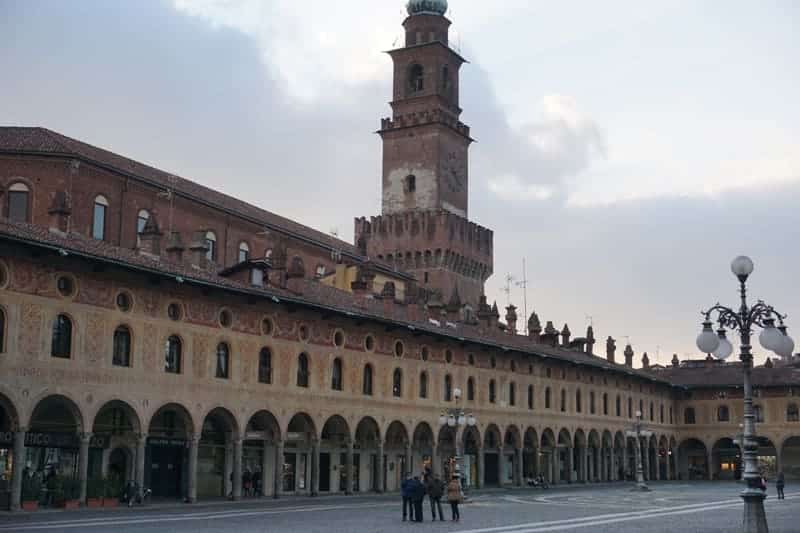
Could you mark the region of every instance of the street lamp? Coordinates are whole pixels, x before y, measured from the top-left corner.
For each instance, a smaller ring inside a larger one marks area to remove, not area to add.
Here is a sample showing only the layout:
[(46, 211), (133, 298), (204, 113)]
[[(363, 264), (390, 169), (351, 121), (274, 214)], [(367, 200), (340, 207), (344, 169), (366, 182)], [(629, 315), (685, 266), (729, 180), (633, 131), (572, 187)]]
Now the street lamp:
[[(760, 489), (760, 475), (758, 467), (758, 445), (756, 438), (751, 377), (753, 362), (751, 339), (753, 327), (758, 326), (763, 328), (758, 338), (763, 347), (783, 357), (789, 357), (794, 348), (794, 341), (788, 336), (783, 321), (786, 317), (775, 311), (773, 307), (759, 301), (752, 307), (748, 306), (746, 299), (746, 282), (754, 267), (752, 260), (745, 256), (739, 256), (732, 261), (731, 270), (740, 282), (740, 305), (738, 311), (718, 304), (702, 313), (705, 318), (702, 331), (697, 338), (697, 347), (704, 353), (711, 353), (722, 360), (730, 354), (723, 343), (729, 343), (724, 336), (725, 328), (738, 332), (740, 337), (740, 359), (742, 363), (744, 384), (744, 424), (742, 436), (742, 445), (745, 469), (743, 478), (747, 484), (741, 495), (744, 501), (743, 533), (769, 533), (763, 503), (765, 495)], [(720, 330), (714, 335), (711, 316), (715, 313)], [(779, 326), (774, 326), (777, 319)]]
[[(439, 418), (439, 422), (440, 426), (447, 426), (452, 428), (459, 427), (471, 427), (476, 425), (477, 421), (475, 417), (472, 413), (466, 413), (458, 404), (462, 396), (462, 392), (460, 388), (453, 389), (453, 397), (457, 405), (454, 407), (448, 408), (442, 412)], [(455, 468), (457, 476), (461, 479), (461, 464), (462, 458), (459, 452), (459, 447), (456, 442)]]
[(641, 446), (640, 437), (648, 438), (652, 435), (652, 431), (642, 429), (642, 411), (636, 410), (636, 420), (631, 429), (626, 431), (626, 435), (635, 439), (636, 443), (635, 449), (636, 471), (636, 487), (631, 490), (637, 491), (650, 491), (644, 479), (643, 464), (641, 453)]

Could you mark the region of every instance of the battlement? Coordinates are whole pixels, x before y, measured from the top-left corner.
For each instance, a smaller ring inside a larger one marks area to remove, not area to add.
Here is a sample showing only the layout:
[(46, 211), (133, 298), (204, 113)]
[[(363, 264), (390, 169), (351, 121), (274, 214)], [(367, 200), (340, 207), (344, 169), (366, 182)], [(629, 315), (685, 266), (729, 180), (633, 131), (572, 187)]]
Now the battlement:
[(416, 111), (404, 114), (397, 115), (393, 118), (385, 118), (381, 120), (381, 126), (380, 133), (410, 127), (431, 124), (441, 124), (449, 127), (465, 137), (470, 138), (470, 127), (459, 120), (453, 115), (437, 108), (438, 109)]

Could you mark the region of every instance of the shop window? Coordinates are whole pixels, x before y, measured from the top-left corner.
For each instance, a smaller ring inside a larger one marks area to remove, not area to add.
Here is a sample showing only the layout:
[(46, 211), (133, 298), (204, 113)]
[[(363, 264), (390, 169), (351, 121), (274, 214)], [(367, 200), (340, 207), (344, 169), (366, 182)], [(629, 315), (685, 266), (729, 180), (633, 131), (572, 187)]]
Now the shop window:
[(222, 342), (218, 344), (216, 352), (216, 370), (215, 374), (216, 378), (225, 379), (229, 379), (230, 375), (230, 350), (227, 343)]
[(298, 387), (307, 388), (309, 387), (309, 362), (308, 357), (305, 353), (301, 353), (298, 357), (297, 374), (296, 378), (296, 382)]
[(516, 385), (514, 382), (510, 382), (508, 388), (508, 398), (509, 406), (515, 406), (516, 404)]
[(493, 379), (489, 381), (488, 391), (489, 395), (489, 402), (492, 403), (496, 403), (496, 383)]
[(551, 390), (548, 386), (545, 390), (545, 408), (550, 410), (551, 406)]
[(150, 213), (146, 210), (139, 210), (137, 217), (136, 225), (137, 243), (137, 247), (141, 246), (140, 245), (140, 237), (143, 232), (146, 225), (150, 217)]
[(103, 195), (98, 195), (94, 201), (92, 233), (92, 237), (97, 240), (104, 240), (105, 236), (107, 212), (109, 204), (107, 199)]
[(696, 419), (695, 410), (693, 407), (687, 407), (684, 412), (684, 424), (694, 424), (696, 423)]
[(423, 399), (428, 398), (427, 388), (428, 390), (428, 376), (426, 372), (422, 372), (420, 375), (419, 390), (419, 397)]
[(182, 342), (179, 337), (173, 335), (168, 338), (165, 347), (165, 373), (180, 374), (182, 367)]
[(7, 194), (8, 200), (7, 215), (10, 221), (15, 222), (30, 222), (29, 216), (30, 194), (29, 188), (24, 183), (15, 183), (10, 186)]
[(527, 392), (527, 401), (528, 409), (532, 410), (533, 408), (534, 410), (534, 386), (532, 385), (528, 385)]
[(796, 422), (800, 421), (800, 412), (798, 408), (797, 404), (792, 403), (787, 406), (786, 415), (787, 422)]
[(270, 348), (264, 347), (259, 351), (259, 358), (258, 377), (259, 383), (267, 384), (271, 384), (272, 380), (272, 360)]
[(130, 367), (131, 355), (131, 334), (129, 328), (125, 326), (120, 326), (115, 329), (113, 340), (113, 349), (112, 364), (115, 366)]
[(250, 253), (250, 249), (249, 245), (245, 242), (240, 242), (238, 250), (238, 262), (241, 263), (249, 260)]
[(51, 356), (59, 358), (70, 358), (72, 345), (72, 322), (70, 318), (63, 314), (59, 314), (56, 318), (53, 324), (52, 337)]
[(331, 389), (338, 391), (343, 391), (343, 378), (342, 361), (339, 357), (333, 360), (331, 383)]
[(393, 377), (392, 393), (394, 397), (402, 397), (402, 371), (398, 368), (394, 370)]
[(444, 385), (444, 402), (448, 402), (452, 401), (452, 378), (449, 374), (445, 376)]
[(371, 365), (367, 364), (364, 368), (362, 390), (363, 395), (369, 396), (373, 396), (373, 369)]
[(215, 261), (217, 257), (217, 239), (215, 233), (212, 231), (207, 231), (205, 239), (206, 249), (206, 257), (208, 261)]

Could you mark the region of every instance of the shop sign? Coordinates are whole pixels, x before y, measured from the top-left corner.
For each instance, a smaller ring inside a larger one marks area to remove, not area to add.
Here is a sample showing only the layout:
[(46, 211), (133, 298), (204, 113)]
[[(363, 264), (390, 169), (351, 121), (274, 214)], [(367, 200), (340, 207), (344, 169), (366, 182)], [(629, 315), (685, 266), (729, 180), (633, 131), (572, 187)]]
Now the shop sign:
[(159, 438), (149, 437), (148, 440), (148, 444), (152, 446), (161, 447), (185, 447), (187, 443), (186, 439), (172, 438)]
[[(80, 448), (80, 438), (78, 434), (64, 433), (32, 432), (25, 433), (25, 447), (73, 448)], [(110, 445), (108, 436), (100, 435), (92, 435), (89, 445), (90, 448), (106, 448)], [(8, 445), (13, 446), (14, 436), (15, 432), (0, 432), (0, 445), (4, 446)]]

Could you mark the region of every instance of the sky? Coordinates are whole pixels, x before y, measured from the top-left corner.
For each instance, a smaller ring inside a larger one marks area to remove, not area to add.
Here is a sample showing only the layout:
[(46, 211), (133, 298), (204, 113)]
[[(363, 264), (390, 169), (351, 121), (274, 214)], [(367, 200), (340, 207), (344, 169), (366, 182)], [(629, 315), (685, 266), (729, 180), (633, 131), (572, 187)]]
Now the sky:
[[(800, 4), (791, 0), (742, 1), (622, 0), (512, 0), (500, 1), (450, 0), (451, 42), (470, 62), (461, 69), (462, 118), (478, 141), (470, 150), (470, 219), (495, 231), (495, 273), (485, 287), (489, 299), (524, 307), (522, 261), (526, 261), (527, 311), (581, 336), (591, 321), (599, 341), (596, 352), (603, 353), (607, 335), (617, 339), (619, 361), (625, 342), (634, 345), (637, 367), (644, 351), (654, 363), (695, 356), (702, 309), (718, 302), (737, 305), (737, 282), (728, 270), (732, 257), (749, 254), (757, 265), (749, 283), (753, 299), (763, 299), (788, 316), (789, 332), (800, 338), (800, 282), (800, 104)], [(0, 0), (0, 124), (42, 126), (181, 175), (352, 242), (354, 217), (380, 214), (380, 119), (390, 114), (392, 62), (384, 52), (400, 45), (405, 0), (297, 1), (289, 0)], [(756, 361), (768, 355), (759, 346)]]

